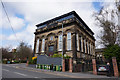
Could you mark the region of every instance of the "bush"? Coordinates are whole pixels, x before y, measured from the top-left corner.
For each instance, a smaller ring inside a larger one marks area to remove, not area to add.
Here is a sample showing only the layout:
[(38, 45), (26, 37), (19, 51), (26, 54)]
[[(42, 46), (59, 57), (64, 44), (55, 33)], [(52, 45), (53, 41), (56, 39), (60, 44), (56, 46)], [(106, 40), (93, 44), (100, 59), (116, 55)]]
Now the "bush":
[[(62, 54), (55, 54), (52, 56), (50, 56), (54, 58), (57, 57), (63, 57), (62, 56)], [(67, 55), (65, 56), (63, 56), (64, 59), (69, 59), (71, 57)]]
[(19, 60), (15, 60), (14, 63), (19, 63)]
[(7, 60), (3, 60), (2, 62), (3, 64), (7, 64)]
[(67, 59), (72, 58), (69, 56), (67, 54), (65, 58), (65, 56), (62, 58)]
[(50, 57), (56, 58), (54, 57), (62, 57), (62, 54), (53, 54), (54, 55)]
[(34, 58), (30, 58), (29, 60), (29, 64), (36, 64), (37, 62), (37, 58), (32, 59)]
[(21, 63), (26, 63), (28, 61), (26, 60), (21, 60)]

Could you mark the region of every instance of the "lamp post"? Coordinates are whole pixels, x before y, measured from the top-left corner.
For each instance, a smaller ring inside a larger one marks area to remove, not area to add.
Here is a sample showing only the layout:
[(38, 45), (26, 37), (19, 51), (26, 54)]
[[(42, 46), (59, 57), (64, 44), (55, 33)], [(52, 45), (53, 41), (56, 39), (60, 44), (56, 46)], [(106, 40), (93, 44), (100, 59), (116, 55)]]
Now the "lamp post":
[(62, 60), (61, 65), (63, 65), (63, 22), (62, 25)]

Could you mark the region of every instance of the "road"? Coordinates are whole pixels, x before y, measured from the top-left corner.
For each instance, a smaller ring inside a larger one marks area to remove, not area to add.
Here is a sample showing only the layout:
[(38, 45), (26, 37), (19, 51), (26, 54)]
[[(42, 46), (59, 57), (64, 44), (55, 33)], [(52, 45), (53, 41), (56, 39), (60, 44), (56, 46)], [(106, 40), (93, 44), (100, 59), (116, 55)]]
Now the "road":
[(10, 65), (2, 65), (2, 78), (67, 78), (63, 76), (58, 76), (50, 74), (44, 74), (46, 73), (32, 71), (20, 69), (21, 68), (17, 68), (14, 66), (10, 66), (12, 65), (8, 66)]
[(89, 78), (94, 78), (93, 80), (99, 80), (97, 79), (98, 77), (99, 79), (100, 80), (115, 80), (119, 80), (119, 79), (103, 76), (89, 74), (79, 73), (73, 73), (57, 72), (50, 72), (46, 71), (46, 72), (38, 69), (34, 68), (33, 69), (28, 67), (24, 68), (21, 67), (25, 67), (25, 64), (3, 64), (2, 67), (2, 77), (3, 79), (1, 80), (92, 80), (92, 79)]

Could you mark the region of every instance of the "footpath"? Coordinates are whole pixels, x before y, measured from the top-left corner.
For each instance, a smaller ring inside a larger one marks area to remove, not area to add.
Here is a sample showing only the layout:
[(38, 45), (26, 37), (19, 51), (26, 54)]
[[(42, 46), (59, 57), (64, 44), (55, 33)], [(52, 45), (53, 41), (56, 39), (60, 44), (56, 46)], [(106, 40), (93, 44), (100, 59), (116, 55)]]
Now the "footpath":
[(25, 66), (27, 65), (23, 63), (21, 64), (8, 64), (15, 67), (16, 68), (27, 70), (29, 71), (40, 72), (47, 74), (55, 75), (60, 76), (64, 76), (70, 78), (98, 78), (98, 79), (102, 78), (106, 80), (107, 79), (108, 80), (112, 80), (110, 79), (115, 80), (120, 80), (120, 78), (118, 78), (111, 76), (113, 77), (108, 77), (105, 75), (95, 75), (90, 73), (76, 72), (71, 73), (69, 72), (61, 72), (49, 70), (39, 69), (35, 68), (35, 66)]

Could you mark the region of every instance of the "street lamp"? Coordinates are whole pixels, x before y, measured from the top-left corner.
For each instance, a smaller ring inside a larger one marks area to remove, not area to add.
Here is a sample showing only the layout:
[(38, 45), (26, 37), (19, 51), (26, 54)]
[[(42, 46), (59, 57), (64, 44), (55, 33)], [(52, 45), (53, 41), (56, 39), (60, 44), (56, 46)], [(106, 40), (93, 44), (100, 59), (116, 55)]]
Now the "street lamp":
[(61, 65), (63, 65), (63, 22), (62, 25), (62, 60)]

